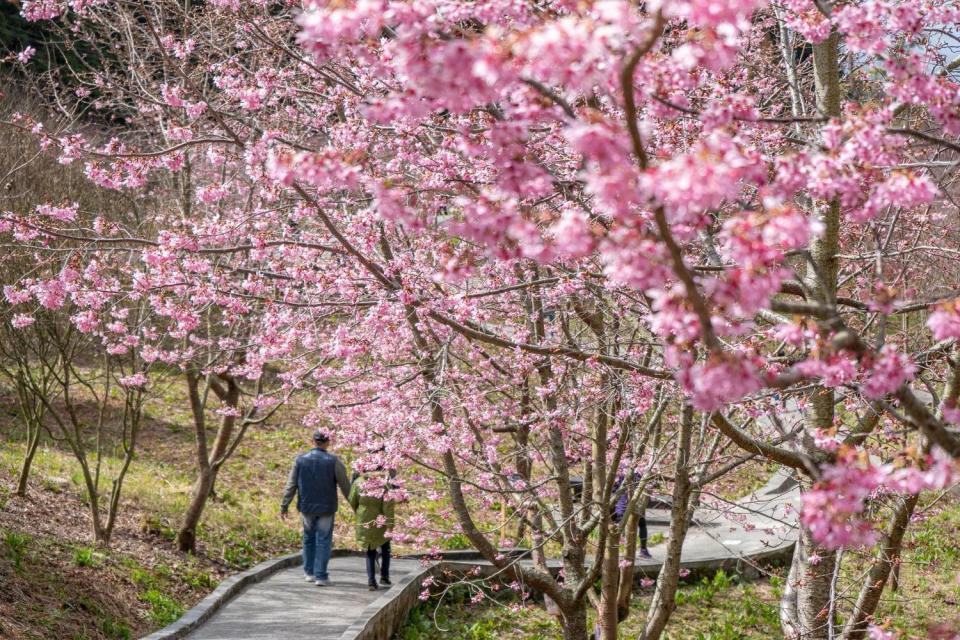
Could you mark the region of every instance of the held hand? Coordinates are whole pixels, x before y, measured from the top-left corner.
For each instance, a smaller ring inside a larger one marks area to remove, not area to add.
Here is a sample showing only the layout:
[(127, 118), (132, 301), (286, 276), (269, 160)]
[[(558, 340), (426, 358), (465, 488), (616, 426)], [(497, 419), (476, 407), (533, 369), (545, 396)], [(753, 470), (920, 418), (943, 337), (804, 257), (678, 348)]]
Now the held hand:
[(281, 511), (280, 514), (280, 518), (283, 522), (287, 522), (289, 519), (289, 515), (287, 511)]

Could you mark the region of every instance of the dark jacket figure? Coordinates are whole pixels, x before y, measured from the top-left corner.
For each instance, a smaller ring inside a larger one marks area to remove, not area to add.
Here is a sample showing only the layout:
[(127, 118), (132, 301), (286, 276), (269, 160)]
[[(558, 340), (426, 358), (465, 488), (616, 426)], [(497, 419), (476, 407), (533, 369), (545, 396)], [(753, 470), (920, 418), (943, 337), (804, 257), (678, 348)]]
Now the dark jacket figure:
[(356, 513), (356, 537), (359, 544), (366, 551), (367, 563), (368, 585), (372, 591), (378, 588), (376, 577), (376, 564), (378, 549), (381, 557), (380, 570), (380, 582), (385, 585), (390, 585), (389, 570), (391, 554), (391, 548), (387, 533), (394, 528), (394, 501), (386, 498), (386, 494), (390, 489), (390, 484), (384, 484), (383, 490), (377, 490), (374, 495), (363, 495), (363, 485), (371, 476), (359, 475), (353, 481), (348, 500)]
[(313, 437), (315, 448), (297, 457), (289, 475), (281, 504), (281, 517), (285, 518), (293, 496), (297, 494), (297, 508), (303, 519), (303, 566), (306, 581), (315, 581), (317, 586), (329, 586), (328, 565), (331, 553), (335, 513), (338, 507), (337, 489), (348, 498), (350, 485), (344, 465), (336, 456), (328, 452), (329, 438), (325, 432), (317, 431)]
[[(651, 556), (647, 548), (648, 537), (648, 533), (644, 510), (641, 505), (638, 521), (638, 535), (640, 547), (639, 556), (650, 560)], [(614, 508), (613, 518), (615, 522), (619, 522), (624, 519), (628, 506), (627, 491), (624, 491), (620, 496)], [(618, 490), (623, 481), (623, 477), (619, 476), (615, 481), (614, 492)], [(631, 482), (636, 483), (639, 478), (634, 476)]]

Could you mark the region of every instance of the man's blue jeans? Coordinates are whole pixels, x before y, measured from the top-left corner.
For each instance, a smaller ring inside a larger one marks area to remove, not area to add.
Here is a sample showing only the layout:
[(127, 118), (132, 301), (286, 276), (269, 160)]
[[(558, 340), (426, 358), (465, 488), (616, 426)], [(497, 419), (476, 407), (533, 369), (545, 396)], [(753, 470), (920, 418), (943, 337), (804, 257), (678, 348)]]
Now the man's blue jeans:
[(331, 554), (335, 514), (301, 514), (303, 523), (303, 566), (305, 575), (311, 575), (317, 580), (328, 580), (328, 565)]

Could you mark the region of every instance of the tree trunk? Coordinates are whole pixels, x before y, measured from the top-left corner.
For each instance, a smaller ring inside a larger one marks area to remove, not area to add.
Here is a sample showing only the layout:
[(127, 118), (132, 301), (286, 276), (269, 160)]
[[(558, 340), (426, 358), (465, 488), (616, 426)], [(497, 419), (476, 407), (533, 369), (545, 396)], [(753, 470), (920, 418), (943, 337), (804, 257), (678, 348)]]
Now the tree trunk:
[(99, 523), (99, 517), (96, 517), (94, 525), (94, 539), (98, 546), (109, 547), (111, 539), (111, 533)]
[[(621, 623), (629, 616), (631, 599), (635, 584), (637, 545), (639, 535), (638, 526), (640, 517), (645, 515), (649, 500), (646, 494), (647, 481), (645, 479), (632, 490), (633, 495), (628, 495), (628, 506), (624, 521), (626, 541), (625, 545), (624, 556), (629, 562), (620, 573), (620, 579), (618, 593), (618, 618)], [(661, 398), (647, 429), (653, 429), (652, 450), (657, 451), (660, 446), (662, 431), (661, 418), (666, 407), (666, 402)], [(635, 452), (635, 457), (646, 448), (646, 442)]]
[(208, 467), (199, 471), (197, 480), (194, 484), (190, 503), (186, 511), (180, 528), (177, 535), (177, 545), (179, 550), (183, 552), (194, 552), (196, 548), (196, 529), (199, 523), (213, 484), (213, 474), (211, 469)]
[(105, 547), (109, 547), (112, 534), (112, 528), (104, 524), (99, 502), (100, 498), (98, 489), (94, 487), (91, 479), (87, 482), (89, 498), (89, 506), (91, 514), (94, 537), (96, 543)]
[[(820, 213), (820, 221), (823, 225), (823, 232), (810, 242), (810, 255), (812, 264), (808, 264), (805, 279), (808, 286), (823, 303), (832, 304), (836, 295), (839, 261), (838, 257), (839, 249), (840, 203), (835, 197)], [(839, 35), (835, 32), (823, 42), (813, 46), (814, 77), (817, 109), (823, 114), (832, 117), (839, 117), (841, 113), (841, 101), (838, 58)], [(834, 427), (834, 392), (817, 385), (812, 392), (812, 428), (828, 430)]]
[(869, 623), (876, 609), (892, 569), (898, 566), (903, 538), (918, 499), (917, 494), (900, 499), (894, 510), (887, 532), (882, 540), (873, 565), (864, 581), (855, 606), (843, 631), (843, 640), (861, 640), (865, 635)]
[[(836, 565), (836, 554), (817, 545), (808, 530), (802, 528), (795, 550), (794, 564), (791, 569), (792, 583), (786, 588), (795, 590), (795, 595), (785, 593), (781, 614), (785, 633), (811, 640), (825, 639), (833, 635), (829, 617), (831, 586)], [(805, 277), (806, 283), (821, 303), (833, 304), (837, 292), (840, 209), (840, 202), (835, 198), (819, 213), (824, 229), (810, 244), (810, 259)], [(835, 31), (823, 42), (813, 45), (813, 69), (817, 110), (824, 115), (838, 118), (841, 114), (841, 91), (838, 58), (839, 36)], [(835, 409), (834, 392), (817, 385), (811, 392), (811, 408), (807, 418), (810, 430), (818, 429), (827, 430), (834, 428)], [(795, 614), (796, 627), (788, 628)], [(817, 457), (818, 451), (807, 451), (810, 456)]]
[(790, 569), (786, 578), (780, 602), (779, 615), (784, 638), (791, 639), (799, 637), (799, 619), (797, 609), (797, 594), (798, 576), (800, 561), (799, 543), (795, 546)]
[(563, 610), (562, 615), (563, 616), (562, 625), (563, 640), (586, 640), (587, 636), (587, 619), (585, 602), (582, 599), (575, 602), (570, 608)]
[(807, 640), (825, 640), (832, 636), (828, 618), (831, 587), (837, 556), (831, 551), (817, 545), (808, 530), (802, 529), (795, 553), (800, 553), (798, 564), (797, 615), (801, 637)]
[(619, 583), (618, 576), (620, 540), (619, 526), (611, 522), (609, 526), (601, 576), (601, 585), (600, 600), (598, 610), (598, 625), (600, 632), (599, 640), (617, 640), (617, 632), (619, 620), (618, 611), (618, 599)]
[[(196, 548), (196, 531), (213, 488), (219, 471), (229, 447), (236, 423), (236, 417), (233, 413), (222, 416), (213, 445), (208, 454), (205, 425), (205, 402), (198, 393), (199, 377), (188, 374), (188, 384), (196, 433), (198, 474), (193, 490), (190, 502), (177, 535), (177, 546), (180, 551), (194, 553)], [(209, 383), (223, 405), (236, 411), (239, 406), (240, 388), (232, 378), (225, 378), (226, 389), (221, 388), (213, 382)]]
[(109, 546), (110, 542), (110, 532), (107, 528), (103, 526), (99, 504), (99, 492), (94, 484), (88, 469), (84, 469), (86, 483), (94, 537), (94, 541), (98, 544), (105, 546)]
[(38, 424), (30, 434), (28, 441), (26, 450), (18, 476), (16, 495), (20, 497), (25, 497), (27, 493), (28, 483), (30, 473), (33, 461), (37, 452), (40, 440), (40, 428)]
[(623, 521), (625, 529), (625, 538), (624, 557), (628, 562), (620, 572), (617, 593), (617, 600), (618, 621), (622, 622), (628, 617), (630, 610), (630, 601), (633, 591), (637, 546), (639, 514), (635, 510), (629, 510)]
[(661, 568), (653, 598), (650, 604), (646, 625), (640, 637), (643, 640), (657, 640), (662, 633), (676, 605), (675, 596), (678, 585), (682, 546), (689, 526), (689, 504), (691, 492), (690, 473), (690, 454), (693, 423), (693, 409), (688, 405), (683, 406), (672, 500), (670, 532), (665, 559)]

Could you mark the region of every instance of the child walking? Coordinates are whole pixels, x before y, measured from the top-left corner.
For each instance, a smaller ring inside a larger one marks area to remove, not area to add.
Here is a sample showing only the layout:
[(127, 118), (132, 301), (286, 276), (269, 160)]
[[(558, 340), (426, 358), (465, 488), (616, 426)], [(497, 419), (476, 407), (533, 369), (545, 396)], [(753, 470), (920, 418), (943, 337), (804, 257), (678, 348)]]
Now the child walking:
[(390, 541), (387, 536), (394, 526), (394, 502), (385, 498), (389, 488), (389, 481), (384, 473), (382, 489), (372, 489), (375, 495), (362, 495), (363, 487), (369, 480), (372, 485), (378, 479), (372, 474), (359, 474), (354, 477), (348, 500), (356, 513), (356, 533), (357, 541), (366, 552), (366, 562), (369, 590), (374, 591), (378, 589), (376, 568), (378, 552), (380, 556), (380, 584), (387, 586), (391, 585), (389, 574), (391, 551)]

